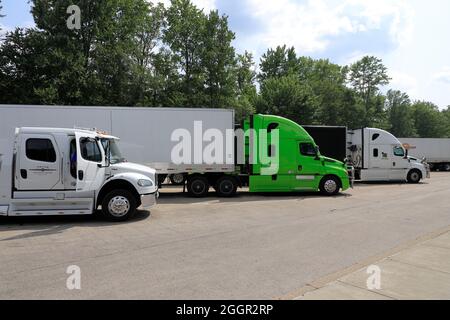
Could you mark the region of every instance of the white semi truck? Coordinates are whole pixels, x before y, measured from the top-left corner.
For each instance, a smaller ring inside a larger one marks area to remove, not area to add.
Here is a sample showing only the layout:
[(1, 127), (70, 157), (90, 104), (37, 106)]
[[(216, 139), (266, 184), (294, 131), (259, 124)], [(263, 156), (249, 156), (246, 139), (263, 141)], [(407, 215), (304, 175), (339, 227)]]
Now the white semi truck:
[(430, 166), (431, 170), (442, 171), (450, 171), (450, 139), (419, 138), (398, 138), (408, 149), (410, 155), (419, 159), (425, 159)]
[(412, 157), (408, 156), (408, 152), (397, 138), (390, 133), (384, 130), (373, 128), (367, 128), (355, 130), (349, 130), (345, 127), (307, 126), (303, 126), (314, 139), (319, 146), (322, 154), (329, 157), (333, 157), (341, 161), (346, 158), (347, 163), (353, 166), (355, 170), (355, 179), (363, 182), (380, 181), (407, 181), (411, 183), (417, 183), (426, 178), (430, 178), (430, 171), (429, 166), (425, 161)]
[[(82, 129), (68, 129), (44, 127), (28, 127), (12, 128), (19, 122), (11, 109), (6, 110), (3, 108), (0, 113), (0, 215), (7, 216), (72, 215), (85, 215), (94, 213), (99, 207), (107, 218), (113, 221), (123, 221), (132, 217), (139, 206), (150, 208), (155, 204), (158, 193), (156, 178), (154, 169), (124, 161), (117, 145), (118, 138), (97, 131)], [(30, 120), (22, 119), (25, 123)]]

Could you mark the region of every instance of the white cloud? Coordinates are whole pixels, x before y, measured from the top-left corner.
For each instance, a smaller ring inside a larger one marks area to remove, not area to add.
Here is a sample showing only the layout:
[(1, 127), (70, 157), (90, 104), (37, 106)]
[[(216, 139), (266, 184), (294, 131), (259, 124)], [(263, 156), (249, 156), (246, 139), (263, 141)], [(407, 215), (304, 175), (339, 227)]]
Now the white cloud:
[(450, 85), (450, 67), (446, 67), (441, 71), (439, 72), (434, 75), (433, 79), (438, 82)]
[(395, 70), (391, 70), (389, 73), (390, 77), (392, 78), (390, 82), (389, 87), (395, 90), (399, 90), (407, 93), (412, 97), (416, 97), (418, 94), (418, 83), (417, 79), (413, 76), (409, 74)]
[(311, 0), (301, 3), (294, 0), (246, 0), (252, 9), (253, 16), (263, 22), (266, 28), (256, 36), (264, 46), (269, 47), (285, 44), (296, 47), (299, 51), (308, 53), (321, 52), (330, 45), (328, 37), (351, 33), (357, 33), (380, 28), (387, 18), (389, 25), (389, 36), (397, 43), (410, 38), (412, 22), (412, 11), (405, 0), (351, 0), (337, 1)]

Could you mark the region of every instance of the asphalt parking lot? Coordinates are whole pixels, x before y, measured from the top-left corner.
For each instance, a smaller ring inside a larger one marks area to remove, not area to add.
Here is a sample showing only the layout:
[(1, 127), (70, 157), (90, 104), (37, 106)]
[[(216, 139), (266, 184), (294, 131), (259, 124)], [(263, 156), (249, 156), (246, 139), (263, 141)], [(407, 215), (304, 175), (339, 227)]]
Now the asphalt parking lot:
[[(309, 283), (376, 256), (381, 256), (396, 247), (450, 226), (450, 173), (433, 173), (431, 179), (418, 185), (398, 184), (358, 184), (355, 188), (333, 198), (328, 198), (313, 194), (255, 195), (243, 193), (233, 199), (220, 199), (213, 196), (200, 200), (186, 198), (176, 189), (171, 189), (162, 194), (158, 205), (150, 212), (142, 211), (130, 222), (117, 224), (106, 222), (97, 217), (0, 218), (0, 299), (259, 299), (270, 299), (295, 297), (296, 292)], [(70, 290), (66, 287), (67, 267), (77, 265), (81, 271), (81, 290)]]

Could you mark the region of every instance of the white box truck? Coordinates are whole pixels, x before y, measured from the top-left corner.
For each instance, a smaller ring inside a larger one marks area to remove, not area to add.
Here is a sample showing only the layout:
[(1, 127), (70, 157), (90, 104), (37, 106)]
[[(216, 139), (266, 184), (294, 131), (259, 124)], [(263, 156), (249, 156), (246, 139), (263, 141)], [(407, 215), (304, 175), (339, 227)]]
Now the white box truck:
[(355, 179), (363, 182), (380, 181), (407, 181), (411, 183), (417, 183), (426, 178), (430, 178), (430, 172), (429, 167), (424, 161), (413, 157), (409, 157), (407, 151), (396, 137), (384, 130), (373, 128), (367, 128), (355, 130), (349, 130), (345, 127), (313, 126), (303, 126), (314, 139), (319, 146), (321, 154), (343, 161), (345, 156), (348, 164), (353, 166), (355, 170)]
[(409, 154), (414, 157), (418, 159), (425, 159), (430, 166), (431, 170), (442, 171), (450, 171), (450, 139), (421, 138), (398, 138), (408, 149)]
[(3, 108), (0, 113), (0, 215), (9, 216), (70, 215), (92, 214), (101, 206), (103, 214), (112, 221), (123, 221), (132, 217), (137, 207), (149, 208), (155, 204), (158, 190), (154, 169), (131, 163), (124, 162), (117, 144), (118, 138), (97, 131), (81, 129), (68, 129), (44, 127), (27, 127), (13, 128), (16, 124), (30, 121), (28, 116), (24, 116), (22, 120), (17, 120), (13, 109)]

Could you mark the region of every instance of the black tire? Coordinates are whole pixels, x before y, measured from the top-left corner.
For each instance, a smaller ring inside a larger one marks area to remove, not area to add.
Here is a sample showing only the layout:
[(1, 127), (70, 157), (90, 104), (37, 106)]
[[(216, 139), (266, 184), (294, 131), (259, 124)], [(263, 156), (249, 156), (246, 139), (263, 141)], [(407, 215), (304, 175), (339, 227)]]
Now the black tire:
[(327, 176), (322, 179), (322, 180), (320, 184), (320, 189), (321, 193), (327, 196), (333, 196), (338, 194), (340, 190), (341, 186), (341, 182), (340, 181), (337, 177), (333, 176)]
[(134, 216), (136, 212), (137, 204), (137, 200), (131, 192), (127, 190), (113, 190), (107, 194), (104, 198), (102, 202), (102, 212), (105, 217), (110, 220), (115, 222), (119, 222), (128, 220)]
[(238, 186), (238, 184), (235, 178), (231, 176), (226, 176), (219, 179), (216, 184), (215, 187), (216, 192), (219, 197), (224, 197), (226, 198), (235, 196)]
[(408, 177), (407, 179), (409, 183), (413, 184), (417, 184), (421, 181), (422, 177), (422, 175), (420, 171), (418, 170), (412, 170), (408, 173)]
[(184, 185), (186, 180), (186, 176), (184, 174), (180, 173), (181, 174), (174, 174), (169, 176), (170, 181), (172, 185), (178, 185), (176, 186)]
[(188, 194), (192, 197), (199, 198), (206, 197), (208, 194), (210, 186), (208, 181), (205, 177), (201, 176), (196, 176), (188, 178), (187, 188), (188, 190)]

